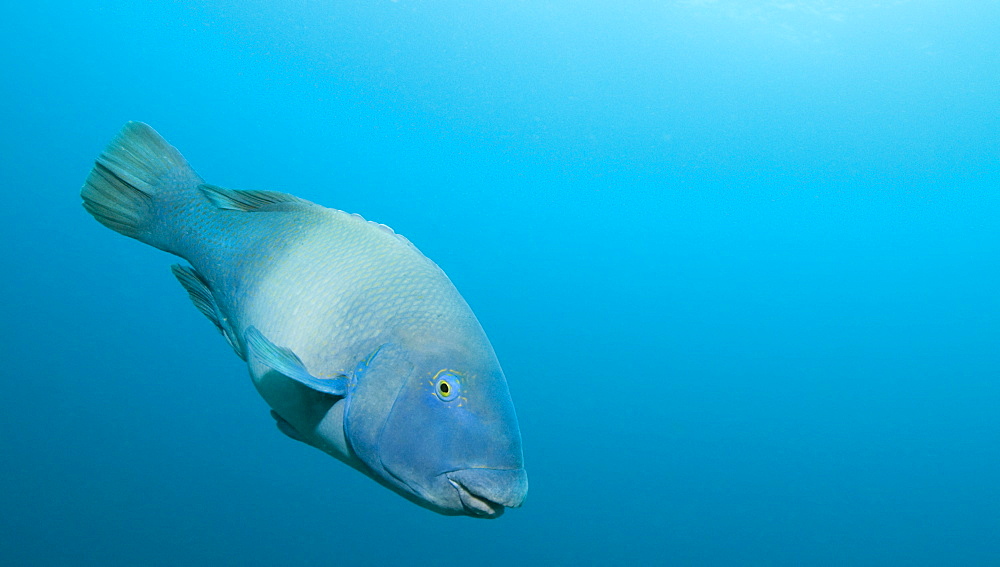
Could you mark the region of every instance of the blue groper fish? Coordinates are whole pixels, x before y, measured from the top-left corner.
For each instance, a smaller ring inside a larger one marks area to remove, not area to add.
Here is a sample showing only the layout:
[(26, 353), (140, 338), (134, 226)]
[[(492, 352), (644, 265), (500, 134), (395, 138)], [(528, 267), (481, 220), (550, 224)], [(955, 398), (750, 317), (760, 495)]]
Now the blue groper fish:
[(127, 124), (98, 159), (82, 190), (83, 206), (97, 221), (118, 232), (185, 259), (189, 265), (175, 265), (172, 270), (197, 308), (213, 322), (239, 357), (247, 362), (252, 380), (283, 433), (334, 456), (415, 503), (443, 514), (493, 518), (523, 503), (528, 488), (518, 424), (505, 378), (494, 352), (474, 314), (442, 270), (405, 239), (387, 227), (280, 192), (231, 190), (204, 183), (177, 151), (147, 125), (135, 121)]

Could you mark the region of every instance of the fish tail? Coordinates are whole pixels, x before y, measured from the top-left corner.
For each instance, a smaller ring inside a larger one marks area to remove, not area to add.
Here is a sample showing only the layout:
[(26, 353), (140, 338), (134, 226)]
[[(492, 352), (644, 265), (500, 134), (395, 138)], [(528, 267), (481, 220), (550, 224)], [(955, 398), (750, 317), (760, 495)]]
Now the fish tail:
[(203, 182), (178, 151), (149, 126), (140, 122), (128, 122), (97, 160), (81, 191), (84, 208), (99, 222), (115, 231), (166, 251), (176, 253), (176, 229), (173, 225), (176, 217), (200, 198), (198, 188)]

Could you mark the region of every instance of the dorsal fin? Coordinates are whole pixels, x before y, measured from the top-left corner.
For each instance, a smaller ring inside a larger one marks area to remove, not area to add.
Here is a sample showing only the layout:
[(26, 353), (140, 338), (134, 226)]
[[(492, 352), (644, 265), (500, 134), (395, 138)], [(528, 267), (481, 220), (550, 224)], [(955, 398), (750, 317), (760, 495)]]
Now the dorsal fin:
[(174, 265), (170, 267), (175, 276), (188, 293), (196, 308), (212, 321), (227, 340), (230, 345), (241, 358), (245, 358), (240, 349), (234, 333), (227, 320), (223, 315), (215, 299), (207, 282), (197, 271), (190, 267), (179, 265)]
[(208, 200), (219, 209), (253, 212), (269, 205), (281, 203), (299, 203), (308, 204), (309, 202), (289, 194), (275, 191), (236, 190), (228, 189), (208, 184), (202, 184), (199, 188)]

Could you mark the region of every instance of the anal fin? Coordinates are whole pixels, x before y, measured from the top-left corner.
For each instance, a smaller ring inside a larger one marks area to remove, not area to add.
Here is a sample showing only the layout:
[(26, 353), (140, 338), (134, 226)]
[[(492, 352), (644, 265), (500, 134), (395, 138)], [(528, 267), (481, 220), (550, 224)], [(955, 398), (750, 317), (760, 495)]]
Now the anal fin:
[(197, 309), (213, 322), (239, 357), (245, 358), (239, 347), (236, 337), (227, 319), (223, 314), (217, 303), (207, 282), (194, 268), (180, 265), (174, 265), (170, 267), (175, 276), (188, 293), (191, 300)]

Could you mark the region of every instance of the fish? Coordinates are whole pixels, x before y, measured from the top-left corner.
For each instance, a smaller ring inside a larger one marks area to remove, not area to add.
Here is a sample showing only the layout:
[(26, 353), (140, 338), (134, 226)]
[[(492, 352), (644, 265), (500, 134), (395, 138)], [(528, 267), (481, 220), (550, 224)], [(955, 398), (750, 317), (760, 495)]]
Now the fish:
[(444, 515), (495, 518), (525, 502), (528, 486), (519, 427), (508, 385), (494, 350), (476, 316), (445, 273), (405, 238), (384, 225), (278, 191), (229, 189), (205, 183), (175, 148), (147, 124), (129, 121), (99, 156), (81, 191), (84, 209), (104, 226), (185, 260), (171, 270), (197, 309), (211, 321), (238, 356), (246, 362), (253, 385), (270, 408), (278, 429), (290, 438), (325, 452), (416, 504)]

